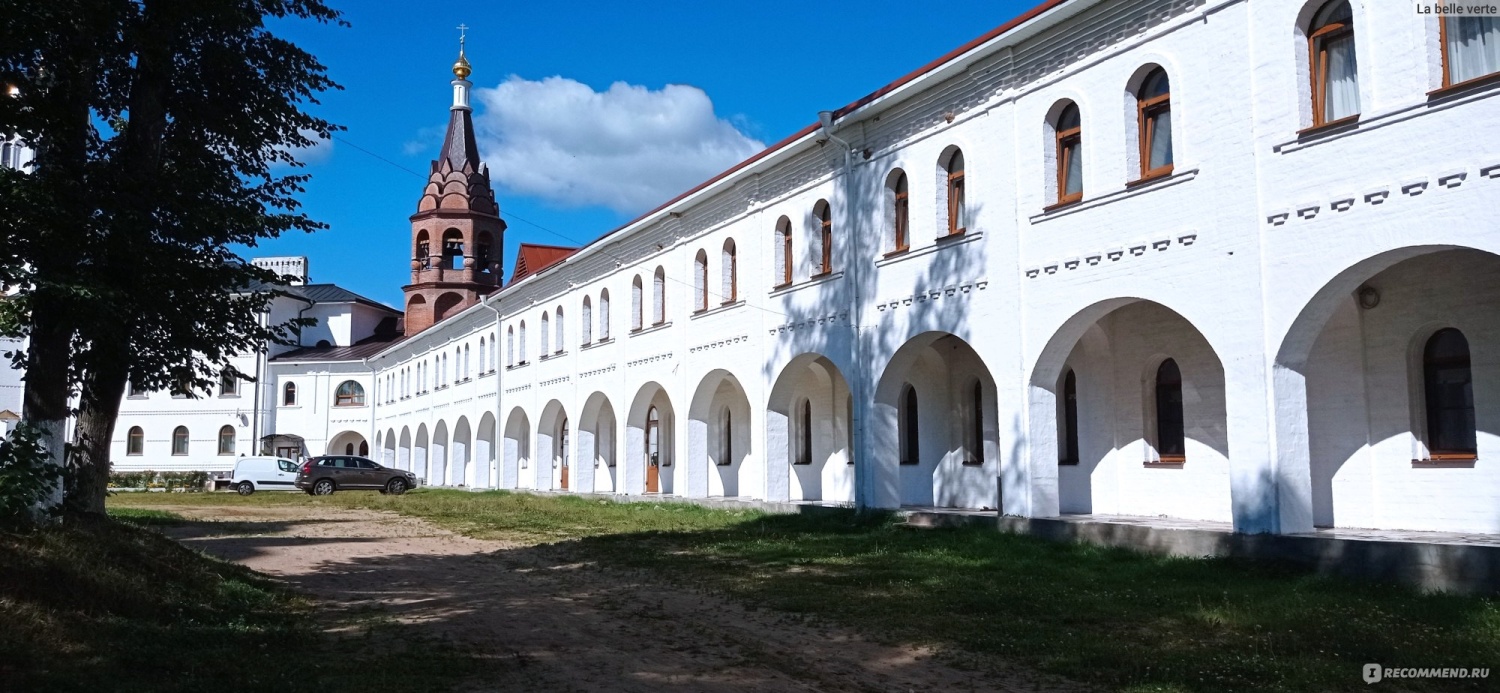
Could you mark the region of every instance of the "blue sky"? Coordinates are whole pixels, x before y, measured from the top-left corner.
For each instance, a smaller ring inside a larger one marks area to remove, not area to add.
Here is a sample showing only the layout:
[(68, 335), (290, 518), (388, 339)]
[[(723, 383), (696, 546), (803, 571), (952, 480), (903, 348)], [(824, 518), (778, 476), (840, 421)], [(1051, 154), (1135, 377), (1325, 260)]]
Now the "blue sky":
[(333, 141), (303, 154), (313, 178), (301, 199), (307, 212), (331, 227), (316, 234), (288, 236), (247, 251), (247, 255), (307, 255), (314, 282), (332, 282), (399, 308), (402, 286), (409, 278), (409, 222), (448, 116), (459, 23), (469, 25), (468, 56), (474, 68), (475, 114), (482, 156), (490, 166), (502, 212), (507, 221), (504, 264), (508, 276), (518, 242), (581, 245), (818, 119), (817, 112), (851, 102), (1004, 22), (1035, 4), (1033, 0), (958, 1), (935, 5), (877, 0), (856, 3), (728, 2), (423, 3), (382, 0), (331, 0), (353, 26), (344, 28), (302, 22), (274, 24), (273, 30), (317, 55), (345, 90), (324, 95), (314, 112), (348, 128)]

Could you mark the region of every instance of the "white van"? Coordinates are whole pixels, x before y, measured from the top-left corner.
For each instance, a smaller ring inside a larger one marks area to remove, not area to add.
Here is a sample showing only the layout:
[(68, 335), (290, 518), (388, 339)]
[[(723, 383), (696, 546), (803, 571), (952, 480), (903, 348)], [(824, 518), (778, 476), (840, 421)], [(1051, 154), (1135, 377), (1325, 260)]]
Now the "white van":
[(294, 484), (298, 471), (298, 465), (289, 459), (274, 457), (245, 457), (237, 460), (230, 487), (242, 495), (249, 495), (258, 490), (275, 490), (294, 491), (298, 490)]

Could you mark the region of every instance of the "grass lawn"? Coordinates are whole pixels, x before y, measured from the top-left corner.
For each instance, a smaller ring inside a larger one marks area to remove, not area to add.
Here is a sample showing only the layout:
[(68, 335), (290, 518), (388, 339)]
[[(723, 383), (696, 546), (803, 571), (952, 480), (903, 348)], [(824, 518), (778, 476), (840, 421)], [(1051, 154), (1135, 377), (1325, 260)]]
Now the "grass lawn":
[[(144, 508), (111, 508), (114, 521), (24, 533), (0, 532), (0, 691), (96, 692), (253, 691), (346, 691), (362, 693), (448, 690), (477, 669), (478, 660), (448, 648), (431, 648), (392, 636), (398, 627), (374, 615), (332, 614), (248, 570), (201, 555), (147, 529), (179, 522), (172, 514)], [(351, 634), (329, 636), (332, 627)]]
[(1315, 577), (1289, 568), (1217, 559), (1173, 559), (973, 529), (916, 530), (889, 516), (843, 512), (777, 516), (673, 504), (621, 504), (584, 498), (423, 490), (400, 497), (348, 492), (317, 500), (300, 494), (259, 494), (246, 498), (224, 494), (119, 495), (111, 507), (147, 508), (161, 504), (265, 505), (318, 503), (389, 510), (427, 519), (469, 535), (534, 543), (561, 542), (578, 558), (656, 571), (666, 581), (730, 594), (751, 604), (843, 624), (877, 639), (935, 645), (959, 665), (1020, 664), (1123, 691), (1294, 691), (1365, 690), (1360, 667), (1367, 662), (1404, 667), (1491, 667), (1489, 681), (1400, 681), (1381, 684), (1395, 690), (1480, 690), (1500, 688), (1500, 600), (1421, 594), (1402, 588)]

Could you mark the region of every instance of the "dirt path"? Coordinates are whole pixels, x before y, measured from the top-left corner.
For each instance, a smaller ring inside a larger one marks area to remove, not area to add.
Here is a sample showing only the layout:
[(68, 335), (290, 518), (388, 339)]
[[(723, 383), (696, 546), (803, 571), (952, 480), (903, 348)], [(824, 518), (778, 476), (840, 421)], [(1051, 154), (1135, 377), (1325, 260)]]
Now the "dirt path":
[(716, 595), (656, 584), (649, 575), (582, 562), (565, 547), (518, 545), (460, 537), (417, 519), (373, 511), (295, 507), (227, 508), (178, 506), (161, 508), (189, 518), (233, 524), (185, 527), (168, 532), (184, 543), (277, 577), (342, 608), (376, 608), (431, 635), (495, 661), (494, 673), (483, 676), (474, 691), (1043, 691), (1074, 690), (1023, 671), (983, 673), (953, 668), (919, 648), (883, 646), (840, 630), (804, 623), (790, 615), (749, 609)]

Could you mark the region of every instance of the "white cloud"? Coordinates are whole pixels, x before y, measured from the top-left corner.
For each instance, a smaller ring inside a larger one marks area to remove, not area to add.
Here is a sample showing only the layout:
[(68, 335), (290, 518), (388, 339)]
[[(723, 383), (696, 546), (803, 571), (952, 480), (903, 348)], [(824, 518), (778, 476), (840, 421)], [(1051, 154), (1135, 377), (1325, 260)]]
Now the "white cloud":
[(314, 165), (324, 163), (332, 156), (334, 145), (332, 138), (320, 138), (315, 130), (302, 130), (301, 134), (311, 140), (311, 144), (304, 147), (293, 147), (278, 145), (277, 149), (289, 152), (304, 165)]
[(658, 91), (618, 81), (601, 93), (575, 80), (554, 76), (536, 82), (512, 76), (497, 87), (476, 89), (476, 98), (484, 107), (475, 117), (482, 157), (488, 163), (493, 180), (515, 193), (532, 196), (566, 206), (602, 205), (623, 213), (638, 213), (659, 205), (764, 148), (762, 143), (744, 134), (728, 120), (718, 117), (707, 94), (693, 86), (669, 85)]

